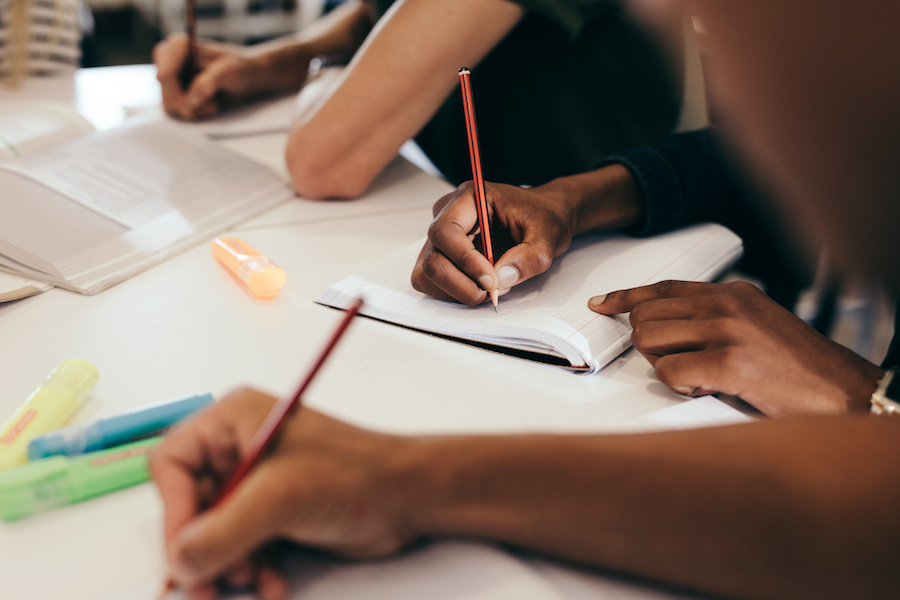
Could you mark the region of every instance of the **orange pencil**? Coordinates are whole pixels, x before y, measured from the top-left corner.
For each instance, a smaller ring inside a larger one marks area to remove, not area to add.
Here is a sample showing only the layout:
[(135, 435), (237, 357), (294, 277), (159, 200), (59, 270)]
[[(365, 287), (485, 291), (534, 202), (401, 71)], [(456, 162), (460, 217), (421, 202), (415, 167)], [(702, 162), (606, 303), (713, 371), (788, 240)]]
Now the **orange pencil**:
[[(299, 408), (303, 394), (346, 330), (363, 303), (362, 299), (357, 299), (349, 309), (317, 360), (291, 397), (281, 398), (275, 404), (249, 443), (242, 461), (232, 472), (207, 509), (211, 509), (220, 504), (233, 492), (245, 477), (266, 453), (287, 421)], [(161, 599), (170, 591), (174, 589), (174, 581), (168, 578), (160, 595)]]
[[(482, 251), (484, 255), (493, 266), (494, 260), (490, 232), (490, 226), (486, 198), (477, 133), (477, 127), (470, 79), (471, 73), (468, 68), (461, 68), (459, 71), (470, 157), (471, 162), (479, 227), (482, 241)], [(492, 304), (496, 313), (498, 307), (498, 299), (497, 290), (492, 290), (490, 294)]]

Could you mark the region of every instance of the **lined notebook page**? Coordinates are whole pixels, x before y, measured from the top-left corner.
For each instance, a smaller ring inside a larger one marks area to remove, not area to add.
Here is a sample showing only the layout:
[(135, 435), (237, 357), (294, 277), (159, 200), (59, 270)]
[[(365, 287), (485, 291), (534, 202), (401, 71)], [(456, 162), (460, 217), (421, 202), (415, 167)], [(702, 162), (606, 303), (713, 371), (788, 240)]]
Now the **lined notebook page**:
[(630, 346), (630, 328), (624, 316), (612, 317), (598, 315), (587, 308), (587, 301), (592, 296), (669, 279), (709, 281), (736, 261), (742, 251), (741, 240), (726, 228), (713, 224), (704, 224), (650, 238), (633, 238), (620, 235), (587, 236), (576, 240), (566, 254), (556, 259), (548, 272), (517, 286), (501, 298), (499, 312), (495, 313), (489, 303), (474, 307), (438, 300), (415, 291), (410, 284), (410, 276), (423, 242), (419, 242), (394, 256), (334, 285), (317, 299), (318, 303), (346, 309), (358, 295), (366, 299), (361, 313), (382, 320), (466, 341), (487, 344), (503, 349), (531, 352), (562, 359), (573, 368), (594, 371), (604, 366)]

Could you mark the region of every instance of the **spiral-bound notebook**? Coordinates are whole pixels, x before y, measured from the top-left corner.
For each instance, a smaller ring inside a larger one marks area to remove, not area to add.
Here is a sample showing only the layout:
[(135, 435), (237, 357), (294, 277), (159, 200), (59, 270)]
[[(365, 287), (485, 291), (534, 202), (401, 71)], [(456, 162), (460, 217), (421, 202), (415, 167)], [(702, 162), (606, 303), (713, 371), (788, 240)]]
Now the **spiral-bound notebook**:
[(668, 279), (711, 281), (735, 262), (743, 251), (741, 240), (729, 230), (717, 224), (702, 224), (649, 238), (635, 238), (617, 234), (585, 236), (577, 239), (563, 256), (556, 259), (547, 272), (515, 287), (501, 298), (499, 312), (495, 313), (489, 302), (475, 307), (438, 300), (418, 292), (411, 287), (410, 276), (422, 242), (333, 285), (317, 299), (318, 303), (338, 308), (347, 308), (361, 295), (366, 301), (360, 313), (377, 319), (501, 352), (585, 372), (593, 372), (605, 366), (630, 346), (630, 327), (625, 316), (610, 317), (596, 314), (587, 308), (588, 298), (612, 291), (645, 285)]

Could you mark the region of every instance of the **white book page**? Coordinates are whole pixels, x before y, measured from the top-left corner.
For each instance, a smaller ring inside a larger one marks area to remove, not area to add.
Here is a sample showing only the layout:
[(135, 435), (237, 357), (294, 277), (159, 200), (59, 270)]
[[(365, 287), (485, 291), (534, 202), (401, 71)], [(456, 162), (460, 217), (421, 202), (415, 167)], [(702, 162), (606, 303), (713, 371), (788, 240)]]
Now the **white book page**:
[(576, 240), (565, 254), (555, 260), (548, 272), (515, 287), (500, 299), (499, 313), (495, 313), (488, 303), (474, 307), (438, 300), (415, 291), (409, 281), (421, 243), (331, 287), (316, 301), (344, 309), (358, 296), (365, 298), (362, 314), (403, 325), (470, 341), (487, 343), (518, 350), (537, 352), (564, 358), (574, 367), (594, 371), (604, 366), (630, 346), (630, 328), (625, 316), (611, 317), (596, 314), (587, 308), (588, 298), (616, 290), (646, 285), (667, 279), (711, 280), (741, 256), (741, 240), (723, 226), (704, 224), (650, 238), (635, 238), (619, 235), (587, 236)]
[(243, 180), (262, 168), (197, 136), (182, 131), (162, 119), (133, 121), (111, 131), (98, 132), (68, 143), (0, 165), (4, 169), (18, 173), (37, 181), (116, 223), (131, 229), (137, 228), (172, 211), (184, 213), (189, 220), (215, 204), (217, 193), (235, 183)]
[[(295, 110), (296, 94), (288, 95), (256, 101), (246, 105), (227, 110), (212, 117), (192, 122), (180, 121), (177, 123), (184, 128), (202, 133), (210, 139), (226, 139), (285, 132), (289, 130)], [(165, 113), (159, 104), (144, 106), (125, 107), (126, 116), (149, 116), (162, 117)]]
[(13, 101), (0, 103), (0, 158), (13, 158), (74, 139), (93, 131), (93, 126), (70, 106), (61, 103), (36, 101), (22, 102)]
[(18, 300), (30, 296), (38, 294), (51, 288), (52, 285), (5, 272), (0, 271), (0, 303)]

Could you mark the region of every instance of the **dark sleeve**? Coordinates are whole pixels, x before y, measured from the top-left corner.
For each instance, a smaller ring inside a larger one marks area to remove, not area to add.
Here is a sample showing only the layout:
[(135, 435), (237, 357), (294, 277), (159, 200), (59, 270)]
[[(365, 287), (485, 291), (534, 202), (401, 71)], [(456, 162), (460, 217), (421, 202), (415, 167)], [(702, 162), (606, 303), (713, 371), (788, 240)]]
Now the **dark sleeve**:
[(724, 166), (721, 153), (710, 128), (670, 135), (659, 146), (641, 149), (608, 157), (597, 164), (597, 168), (614, 164), (623, 164), (636, 179), (645, 203), (645, 221), (629, 233), (642, 236), (656, 234), (701, 221), (729, 222), (728, 208), (735, 204), (722, 199), (733, 195), (738, 187), (732, 179), (729, 169)]
[(800, 234), (789, 225), (792, 221), (772, 194), (765, 190), (752, 178), (748, 177), (722, 144), (717, 129), (706, 129), (669, 135), (659, 146), (640, 149), (606, 158), (596, 165), (622, 164), (634, 175), (645, 203), (645, 217), (643, 222), (627, 233), (640, 236), (656, 234), (702, 221), (716, 222), (725, 225), (743, 239), (745, 252), (737, 267), (743, 272), (759, 279), (770, 296), (785, 307), (792, 308), (800, 291), (813, 281), (817, 259), (817, 250), (800, 243)]
[(512, 0), (526, 10), (537, 14), (556, 24), (572, 38), (576, 38), (584, 26), (607, 10), (620, 3), (615, 0)]

